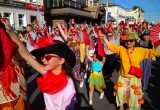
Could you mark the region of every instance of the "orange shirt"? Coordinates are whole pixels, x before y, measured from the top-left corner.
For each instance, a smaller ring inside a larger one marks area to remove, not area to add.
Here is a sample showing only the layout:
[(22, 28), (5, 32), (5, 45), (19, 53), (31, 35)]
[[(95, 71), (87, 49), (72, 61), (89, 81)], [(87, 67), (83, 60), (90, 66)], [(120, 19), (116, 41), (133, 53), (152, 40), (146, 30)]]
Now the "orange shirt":
[[(121, 76), (130, 78), (134, 77), (136, 77), (130, 74), (128, 74), (131, 66), (130, 61), (131, 61), (132, 65), (140, 68), (140, 63), (143, 59), (148, 58), (150, 58), (160, 55), (160, 52), (155, 51), (155, 49), (148, 49), (140, 47), (135, 47), (133, 51), (128, 50), (128, 53), (130, 53), (129, 56), (128, 57), (127, 50), (127, 49), (122, 46), (114, 45), (115, 44), (110, 44), (108, 47), (110, 50), (116, 53), (120, 56), (120, 62), (121, 62), (120, 66), (119, 75), (121, 75)], [(129, 57), (130, 55), (130, 60), (129, 62)]]

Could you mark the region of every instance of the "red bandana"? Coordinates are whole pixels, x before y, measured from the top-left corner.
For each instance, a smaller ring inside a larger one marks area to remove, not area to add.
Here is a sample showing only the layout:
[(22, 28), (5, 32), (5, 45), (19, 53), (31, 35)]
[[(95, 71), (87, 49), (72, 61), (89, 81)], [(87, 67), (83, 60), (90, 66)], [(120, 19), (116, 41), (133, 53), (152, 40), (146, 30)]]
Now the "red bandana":
[(38, 86), (43, 93), (54, 94), (60, 91), (65, 87), (66, 87), (66, 86), (68, 82), (67, 76), (65, 71), (63, 69), (59, 75), (55, 75), (54, 73), (50, 72), (45, 73), (44, 75), (39, 78), (36, 79), (38, 84)]

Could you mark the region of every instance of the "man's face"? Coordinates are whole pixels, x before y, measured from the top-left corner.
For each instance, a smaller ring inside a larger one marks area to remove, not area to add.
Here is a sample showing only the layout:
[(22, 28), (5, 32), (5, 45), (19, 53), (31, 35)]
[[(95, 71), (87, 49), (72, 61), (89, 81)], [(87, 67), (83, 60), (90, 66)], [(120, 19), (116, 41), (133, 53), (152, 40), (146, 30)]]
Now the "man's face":
[(29, 26), (26, 27), (27, 32), (29, 32), (33, 29)]

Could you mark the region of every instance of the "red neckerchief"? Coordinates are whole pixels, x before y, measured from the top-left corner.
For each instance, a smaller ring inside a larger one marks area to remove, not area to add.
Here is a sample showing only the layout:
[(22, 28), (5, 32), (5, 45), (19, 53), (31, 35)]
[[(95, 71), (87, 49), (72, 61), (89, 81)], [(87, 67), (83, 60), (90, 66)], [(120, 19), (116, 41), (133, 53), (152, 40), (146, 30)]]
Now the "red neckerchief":
[(60, 74), (58, 75), (53, 74), (55, 73), (49, 72), (45, 73), (44, 75), (36, 79), (37, 81), (38, 86), (43, 93), (54, 94), (60, 91), (65, 87), (66, 87), (66, 86), (68, 82), (67, 76), (65, 70), (62, 70)]

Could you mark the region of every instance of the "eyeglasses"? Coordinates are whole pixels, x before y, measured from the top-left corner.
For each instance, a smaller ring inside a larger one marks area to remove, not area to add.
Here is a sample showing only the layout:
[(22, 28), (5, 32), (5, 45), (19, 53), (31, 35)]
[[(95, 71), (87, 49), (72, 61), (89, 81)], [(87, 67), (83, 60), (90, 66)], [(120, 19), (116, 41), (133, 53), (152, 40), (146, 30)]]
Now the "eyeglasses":
[(112, 35), (108, 35), (108, 37), (112, 37)]
[(54, 57), (57, 58), (61, 58), (59, 56), (53, 55), (43, 55), (45, 56), (41, 56), (41, 60), (45, 59), (44, 58), (48, 61), (52, 58)]
[(131, 43), (135, 40), (125, 40), (125, 42), (131, 42)]

